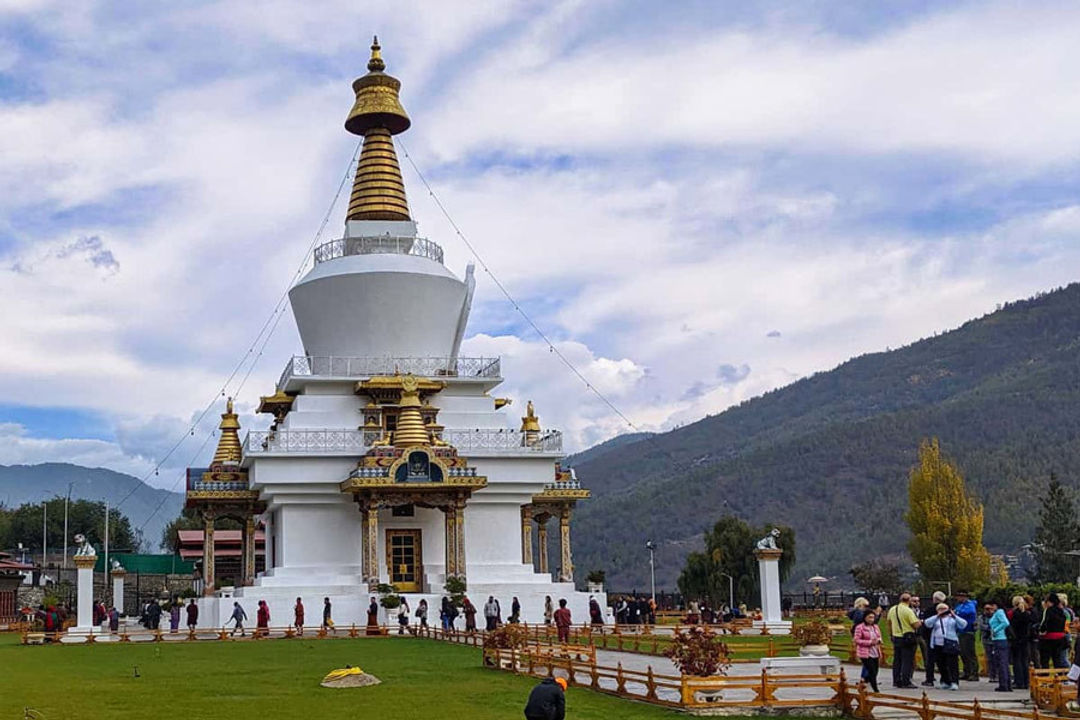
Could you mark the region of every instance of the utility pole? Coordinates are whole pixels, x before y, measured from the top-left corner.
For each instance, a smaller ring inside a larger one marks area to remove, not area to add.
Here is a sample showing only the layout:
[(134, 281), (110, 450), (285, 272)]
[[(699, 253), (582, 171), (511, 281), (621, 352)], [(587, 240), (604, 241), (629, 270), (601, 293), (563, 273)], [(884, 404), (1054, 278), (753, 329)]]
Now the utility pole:
[(653, 602), (655, 603), (656, 588), (655, 587), (655, 573), (654, 554), (656, 546), (650, 539), (646, 544), (646, 548), (648, 549), (650, 557), (651, 594)]
[(43, 536), (42, 565), (43, 573), (46, 566), (47, 550), (47, 501), (43, 501)]
[(104, 560), (105, 576), (107, 581), (109, 570), (109, 506), (106, 500), (105, 507), (105, 524), (104, 547)]
[(69, 515), (68, 511), (72, 488), (74, 481), (68, 483), (68, 491), (65, 499), (64, 512), (64, 548), (62, 564), (63, 569), (67, 569), (68, 565), (68, 519)]

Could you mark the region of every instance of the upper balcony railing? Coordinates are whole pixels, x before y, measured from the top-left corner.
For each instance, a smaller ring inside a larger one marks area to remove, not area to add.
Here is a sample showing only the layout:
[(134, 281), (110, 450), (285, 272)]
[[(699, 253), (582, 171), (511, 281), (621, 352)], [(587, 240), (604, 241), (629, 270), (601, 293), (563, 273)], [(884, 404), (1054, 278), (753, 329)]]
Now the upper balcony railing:
[(316, 265), (329, 260), (347, 256), (377, 254), (399, 254), (423, 257), (444, 264), (444, 250), (436, 243), (425, 238), (416, 237), (383, 235), (385, 236), (341, 238), (324, 243), (315, 248), (314, 261)]
[(423, 377), (439, 378), (444, 377), (497, 379), (501, 377), (500, 358), (392, 357), (294, 356), (286, 366), (278, 382), (278, 388), (283, 389), (290, 378), (296, 377), (305, 378), (333, 378), (356, 379), (378, 375), (411, 374)]
[[(243, 443), (243, 453), (245, 457), (273, 454), (301, 454), (358, 456), (366, 453), (378, 435), (374, 433), (350, 429), (331, 430), (313, 429), (282, 429), (274, 431), (249, 431)], [(463, 456), (520, 455), (562, 453), (562, 432), (555, 430), (548, 430), (528, 439), (523, 432), (511, 429), (444, 429), (441, 434), (442, 440), (454, 446)]]

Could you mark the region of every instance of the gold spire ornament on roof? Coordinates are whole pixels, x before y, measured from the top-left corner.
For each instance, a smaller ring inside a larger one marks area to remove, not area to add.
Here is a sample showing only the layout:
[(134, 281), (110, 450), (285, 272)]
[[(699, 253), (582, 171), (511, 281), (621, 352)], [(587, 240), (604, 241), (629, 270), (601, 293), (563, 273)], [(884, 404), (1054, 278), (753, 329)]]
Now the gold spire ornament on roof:
[(531, 399), (527, 404), (527, 412), (526, 416), (522, 418), (522, 422), (520, 431), (527, 433), (538, 433), (542, 430), (537, 417)]
[(371, 47), (372, 53), (368, 65), (368, 73), (354, 81), (355, 103), (345, 123), (345, 128), (351, 133), (365, 137), (355, 177), (346, 220), (410, 221), (410, 215), (402, 177), (392, 138), (410, 127), (411, 122), (399, 100), (400, 80), (384, 73), (385, 67), (377, 37)]
[(210, 466), (231, 465), (239, 465), (242, 459), (241, 446), (238, 435), (238, 431), (240, 427), (237, 414), (233, 411), (233, 401), (231, 397), (227, 400), (226, 412), (221, 415), (220, 434), (217, 448)]
[(408, 375), (402, 380), (402, 394), (399, 403), (400, 412), (398, 416), (396, 428), (393, 434), (393, 443), (395, 447), (402, 448), (430, 445), (429, 435), (422, 416), (418, 385), (415, 377)]

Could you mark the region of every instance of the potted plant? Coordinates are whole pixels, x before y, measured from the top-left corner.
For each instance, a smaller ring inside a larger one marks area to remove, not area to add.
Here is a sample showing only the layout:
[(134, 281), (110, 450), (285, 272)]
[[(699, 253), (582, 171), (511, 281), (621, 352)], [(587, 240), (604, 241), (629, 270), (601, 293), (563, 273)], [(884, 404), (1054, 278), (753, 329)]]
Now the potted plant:
[(396, 588), (390, 584), (381, 583), (377, 586), (376, 591), (379, 596), (379, 605), (388, 611), (398, 608), (401, 604), (401, 596), (397, 594)]
[(800, 645), (800, 656), (827, 656), (829, 652), (829, 645), (832, 636), (832, 632), (828, 625), (820, 621), (812, 621), (795, 627), (792, 632), (793, 636)]
[[(704, 678), (727, 674), (730, 664), (730, 650), (722, 638), (707, 626), (695, 626), (683, 631), (676, 631), (671, 643), (664, 653), (680, 671), (684, 675)], [(715, 702), (722, 699), (722, 692), (717, 689), (702, 689), (694, 692), (696, 696), (707, 702)]]
[(604, 591), (604, 585), (606, 574), (604, 570), (592, 570), (587, 576), (587, 582), (588, 592), (593, 593), (600, 593)]
[(466, 582), (463, 578), (455, 576), (449, 576), (444, 585), (444, 589), (448, 594), (450, 601), (455, 607), (460, 609), (463, 605), (464, 600), (467, 587)]

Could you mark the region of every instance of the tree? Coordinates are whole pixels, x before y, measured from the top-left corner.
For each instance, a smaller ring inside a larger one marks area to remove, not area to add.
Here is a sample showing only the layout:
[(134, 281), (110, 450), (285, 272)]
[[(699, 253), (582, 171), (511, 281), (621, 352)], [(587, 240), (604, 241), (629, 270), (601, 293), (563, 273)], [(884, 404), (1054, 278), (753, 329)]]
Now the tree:
[[(53, 551), (61, 551), (64, 545), (64, 498), (59, 496), (47, 501), (47, 518), (43, 518), (43, 503), (24, 504), (10, 512), (10, 543), (20, 542), (32, 552), (40, 552), (42, 548), (43, 520), (47, 520), (45, 534), (49, 549)], [(74, 536), (81, 533), (85, 535), (98, 552), (102, 551), (104, 544), (106, 507), (104, 501), (72, 500), (68, 503), (69, 552), (74, 550)], [(114, 509), (109, 510), (109, 537), (110, 551), (123, 552), (133, 552), (139, 549), (141, 538), (126, 516)]]
[(875, 593), (885, 592), (890, 593), (900, 592), (901, 586), (900, 568), (897, 563), (878, 558), (861, 563), (851, 568), (850, 573), (860, 589)]
[(1080, 531), (1080, 525), (1075, 518), (1074, 498), (1052, 472), (1046, 494), (1042, 497), (1037, 526), (1034, 532), (1032, 547), (1035, 563), (1035, 581), (1041, 583), (1070, 583), (1075, 576), (1078, 558), (1065, 554), (1075, 549)]
[[(677, 582), (683, 597), (704, 599), (714, 607), (728, 602), (729, 588), (733, 586), (736, 603), (755, 603), (758, 599), (758, 564), (754, 554), (756, 541), (770, 532), (772, 524), (756, 530), (740, 519), (729, 515), (721, 518), (705, 536), (705, 551), (690, 553)], [(777, 546), (784, 551), (780, 561), (781, 580), (787, 579), (795, 560), (795, 539), (793, 529), (781, 526)], [(731, 586), (727, 575), (734, 579)]]
[(973, 586), (987, 582), (990, 570), (989, 553), (983, 545), (983, 507), (968, 491), (963, 477), (957, 466), (941, 456), (938, 439), (923, 440), (919, 452), (919, 464), (911, 469), (909, 485), (909, 508), (905, 518), (912, 534), (908, 547), (923, 579), (929, 582), (951, 582), (957, 586)]

